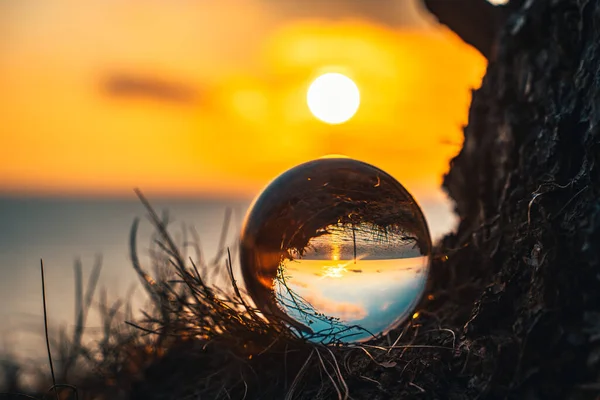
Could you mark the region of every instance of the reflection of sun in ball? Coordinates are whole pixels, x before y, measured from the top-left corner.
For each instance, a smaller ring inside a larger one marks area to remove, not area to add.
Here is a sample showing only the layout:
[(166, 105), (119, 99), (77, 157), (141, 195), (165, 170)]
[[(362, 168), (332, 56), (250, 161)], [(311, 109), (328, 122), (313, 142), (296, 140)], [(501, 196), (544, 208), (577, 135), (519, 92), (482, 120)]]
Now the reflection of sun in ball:
[(339, 73), (327, 73), (320, 76), (313, 81), (310, 86), (307, 93), (307, 101), (309, 109), (315, 117), (324, 122), (331, 124), (339, 124), (348, 121), (355, 114), (358, 109), (360, 101), (360, 94), (357, 85), (348, 77)]
[(328, 265), (323, 267), (323, 273), (321, 278), (339, 278), (343, 277), (344, 273), (347, 273), (346, 264), (339, 264), (335, 265)]

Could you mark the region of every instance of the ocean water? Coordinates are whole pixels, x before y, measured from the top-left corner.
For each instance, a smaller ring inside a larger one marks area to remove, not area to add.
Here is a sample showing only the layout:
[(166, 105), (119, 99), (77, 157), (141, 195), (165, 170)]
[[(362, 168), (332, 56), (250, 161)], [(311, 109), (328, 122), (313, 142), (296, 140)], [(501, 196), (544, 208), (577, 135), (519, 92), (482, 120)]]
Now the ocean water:
[[(141, 217), (138, 246), (143, 262), (147, 261), (152, 229), (143, 206), (133, 195), (131, 199), (0, 198), (0, 354), (7, 352), (28, 357), (38, 355), (44, 347), (40, 269), (40, 259), (44, 259), (48, 310), (52, 332), (61, 326), (68, 329), (73, 325), (75, 311), (74, 262), (78, 258), (83, 266), (84, 288), (96, 258), (101, 255), (103, 264), (98, 286), (107, 289), (109, 301), (125, 296), (129, 289), (134, 288), (134, 310), (143, 306), (145, 299), (139, 280), (131, 266), (128, 247), (130, 229), (134, 218)], [(233, 245), (239, 233), (239, 229), (251, 200), (228, 199), (220, 200), (194, 199), (149, 199), (156, 211), (169, 210), (172, 232), (177, 233), (183, 223), (196, 228), (205, 258), (211, 259), (216, 253), (227, 208), (233, 209), (227, 244)], [(434, 238), (453, 228), (454, 220), (449, 202), (433, 201), (421, 204)], [(86, 324), (91, 328), (99, 326), (99, 319), (93, 313)]]
[[(137, 276), (131, 266), (129, 254), (129, 234), (134, 218), (141, 217), (138, 235), (138, 250), (142, 262), (150, 269), (148, 260), (152, 229), (144, 207), (138, 200), (80, 199), (0, 198), (0, 322), (0, 354), (7, 349), (20, 354), (35, 354), (43, 344), (42, 305), (40, 271), (40, 259), (44, 260), (48, 312), (51, 327), (71, 327), (75, 318), (75, 306), (74, 263), (78, 258), (83, 266), (84, 288), (97, 257), (102, 256), (102, 267), (98, 288), (105, 288), (110, 302), (125, 296), (133, 287), (133, 307), (142, 307), (146, 298)], [(150, 202), (157, 212), (168, 210), (171, 221), (170, 230), (175, 236), (181, 231), (183, 223), (196, 229), (205, 258), (215, 257), (227, 207), (233, 210), (227, 243), (233, 244), (250, 200), (199, 200), (161, 199)], [(91, 329), (100, 325), (97, 313), (91, 313), (87, 322)]]

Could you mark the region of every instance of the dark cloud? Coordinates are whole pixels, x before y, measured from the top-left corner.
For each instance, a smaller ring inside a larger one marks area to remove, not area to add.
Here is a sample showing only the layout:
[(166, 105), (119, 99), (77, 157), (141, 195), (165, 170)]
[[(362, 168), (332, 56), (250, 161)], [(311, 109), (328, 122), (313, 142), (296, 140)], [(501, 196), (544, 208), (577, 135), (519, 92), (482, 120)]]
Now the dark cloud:
[(157, 77), (117, 73), (108, 76), (102, 83), (102, 87), (108, 95), (116, 97), (145, 97), (163, 101), (181, 103), (190, 103), (196, 101), (199, 97), (197, 91), (193, 88), (183, 83), (175, 82)]

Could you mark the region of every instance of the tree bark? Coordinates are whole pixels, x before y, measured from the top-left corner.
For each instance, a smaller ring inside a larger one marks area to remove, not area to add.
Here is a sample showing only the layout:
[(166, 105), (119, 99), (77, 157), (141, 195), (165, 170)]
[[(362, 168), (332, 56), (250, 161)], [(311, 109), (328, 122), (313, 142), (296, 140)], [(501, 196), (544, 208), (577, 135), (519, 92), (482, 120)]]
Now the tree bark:
[[(452, 375), (465, 385), (467, 397), (536, 399), (599, 398), (600, 392), (600, 0), (531, 0), (511, 4), (496, 32), (482, 31), (482, 35), (493, 42), (479, 41), (480, 51), (491, 58), (482, 86), (474, 92), (462, 150), (452, 163), (443, 185), (455, 203), (460, 222), (457, 232), (445, 238), (440, 253), (449, 259), (433, 265), (433, 290), (453, 294), (445, 300), (455, 305), (453, 322), (464, 324)], [(426, 5), (443, 21), (472, 44), (477, 33), (460, 27), (461, 22), (430, 5), (435, 1), (425, 0)]]

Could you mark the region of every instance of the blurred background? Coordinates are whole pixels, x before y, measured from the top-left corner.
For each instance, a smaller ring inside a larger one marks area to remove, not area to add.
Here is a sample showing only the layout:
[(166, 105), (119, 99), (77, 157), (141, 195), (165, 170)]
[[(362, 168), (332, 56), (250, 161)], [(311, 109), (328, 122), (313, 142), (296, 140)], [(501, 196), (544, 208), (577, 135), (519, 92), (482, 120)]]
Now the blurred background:
[[(73, 261), (80, 257), (87, 275), (97, 253), (103, 255), (102, 283), (115, 296), (122, 295), (136, 279), (128, 262), (127, 243), (131, 221), (145, 212), (131, 189), (138, 186), (157, 208), (168, 208), (177, 221), (196, 226), (208, 257), (214, 254), (226, 207), (234, 207), (232, 241), (251, 199), (276, 175), (300, 163), (329, 154), (341, 154), (374, 164), (398, 179), (421, 203), (435, 239), (453, 228), (452, 206), (439, 187), (450, 160), (460, 149), (472, 89), (479, 86), (486, 67), (485, 59), (450, 32), (436, 24), (417, 0), (101, 0), (89, 1), (5, 0), (0, 3), (0, 316), (0, 347), (22, 351), (42, 345), (39, 259), (43, 257), (47, 268), (50, 317), (56, 324), (73, 322)], [(327, 71), (341, 73), (352, 79), (361, 94), (358, 110), (345, 122), (332, 125), (316, 118), (306, 102), (310, 83)]]

